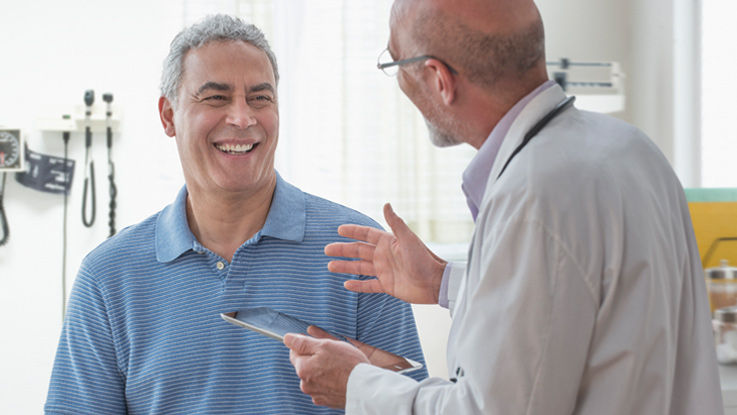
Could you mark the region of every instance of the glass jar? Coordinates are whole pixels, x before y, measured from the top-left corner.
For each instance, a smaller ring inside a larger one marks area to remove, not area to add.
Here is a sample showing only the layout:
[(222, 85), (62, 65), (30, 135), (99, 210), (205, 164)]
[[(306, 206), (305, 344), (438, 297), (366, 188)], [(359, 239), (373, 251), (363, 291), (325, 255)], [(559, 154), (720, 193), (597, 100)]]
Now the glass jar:
[(737, 268), (729, 265), (727, 260), (721, 260), (720, 266), (716, 267), (708, 268), (705, 271), (709, 301), (712, 313), (721, 308), (728, 307), (737, 306)]
[(737, 307), (732, 307), (718, 308), (714, 313), (713, 327), (716, 345), (717, 361), (722, 364), (732, 364), (737, 363)]

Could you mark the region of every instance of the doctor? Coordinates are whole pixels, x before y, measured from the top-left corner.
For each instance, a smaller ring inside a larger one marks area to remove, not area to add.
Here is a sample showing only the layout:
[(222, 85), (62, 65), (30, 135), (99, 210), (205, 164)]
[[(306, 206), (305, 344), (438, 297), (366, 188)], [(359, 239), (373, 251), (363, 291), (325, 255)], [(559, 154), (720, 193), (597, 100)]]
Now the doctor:
[(558, 85), (546, 78), (543, 25), (532, 0), (396, 0), (392, 11), (388, 61), (380, 62), (380, 68), (398, 70), (398, 84), (427, 119), (432, 141), (439, 146), (467, 143), (479, 150), (463, 175), (463, 188), (476, 223), (466, 269), (446, 262), (431, 253), (387, 204), (383, 213), (394, 234), (360, 226), (342, 225), (338, 232), (359, 241), (327, 245), (326, 254), (358, 259), (354, 261), (336, 260), (329, 264), (330, 271), (375, 275), (375, 280), (346, 282), (346, 289), (359, 292), (385, 292), (411, 303), (436, 303), (449, 308), (454, 318), (448, 342), (449, 380), (433, 378), (418, 382), (367, 364), (365, 356), (345, 343), (294, 335), (284, 338), (304, 391), (318, 404), (345, 408), (348, 414), (717, 414), (723, 411), (702, 270), (682, 187), (665, 158), (641, 131), (614, 118), (577, 110)]

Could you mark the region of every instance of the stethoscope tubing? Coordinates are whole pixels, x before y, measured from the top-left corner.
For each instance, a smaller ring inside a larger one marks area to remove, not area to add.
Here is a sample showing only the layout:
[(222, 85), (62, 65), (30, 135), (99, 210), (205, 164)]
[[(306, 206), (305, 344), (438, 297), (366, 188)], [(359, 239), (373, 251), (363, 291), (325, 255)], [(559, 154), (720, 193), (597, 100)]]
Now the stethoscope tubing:
[(522, 142), (517, 146), (505, 163), (497, 177), (497, 181), (500, 178), (510, 163), (519, 152), (552, 120), (566, 109), (571, 106), (575, 100), (575, 96), (569, 96), (558, 104), (531, 128), (525, 135)]

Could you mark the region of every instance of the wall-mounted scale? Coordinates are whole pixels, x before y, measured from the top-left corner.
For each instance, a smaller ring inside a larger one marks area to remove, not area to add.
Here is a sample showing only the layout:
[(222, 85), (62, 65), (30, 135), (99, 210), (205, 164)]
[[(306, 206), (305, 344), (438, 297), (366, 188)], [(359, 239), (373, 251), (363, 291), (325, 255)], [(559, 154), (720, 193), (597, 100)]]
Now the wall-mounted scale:
[(20, 130), (0, 129), (0, 172), (2, 176), (0, 179), (0, 246), (4, 245), (8, 241), (9, 235), (9, 226), (3, 203), (7, 174), (9, 172), (21, 171), (24, 167), (24, 158), (22, 138)]
[(576, 108), (605, 113), (622, 112), (625, 108), (624, 82), (626, 77), (622, 71), (618, 62), (598, 61), (573, 61), (563, 58), (558, 61), (552, 61), (546, 62), (550, 78), (556, 81), (567, 94), (576, 96)]

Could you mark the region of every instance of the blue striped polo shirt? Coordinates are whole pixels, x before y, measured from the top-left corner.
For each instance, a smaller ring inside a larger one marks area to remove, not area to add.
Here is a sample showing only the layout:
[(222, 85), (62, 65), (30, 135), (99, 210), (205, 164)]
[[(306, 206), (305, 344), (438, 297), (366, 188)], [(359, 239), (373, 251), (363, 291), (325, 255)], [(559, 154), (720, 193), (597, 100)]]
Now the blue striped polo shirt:
[[(219, 314), (247, 307), (267, 306), (338, 333), (424, 363), (410, 306), (385, 294), (356, 294), (343, 288), (343, 281), (354, 276), (329, 273), (323, 249), (327, 243), (345, 240), (337, 234), (338, 224), (349, 223), (378, 226), (373, 220), (353, 210), (303, 192), (279, 178), (264, 228), (237, 249), (231, 263), (201, 245), (190, 231), (186, 217), (186, 186), (181, 190), (175, 202), (139, 224), (128, 227), (93, 250), (84, 259), (72, 289), (51, 378), (45, 413), (86, 414), (326, 414), (343, 412), (316, 406), (299, 390), (299, 379), (289, 361), (289, 351), (282, 343), (223, 321)], [(424, 369), (409, 375), (418, 380), (428, 376)]]

